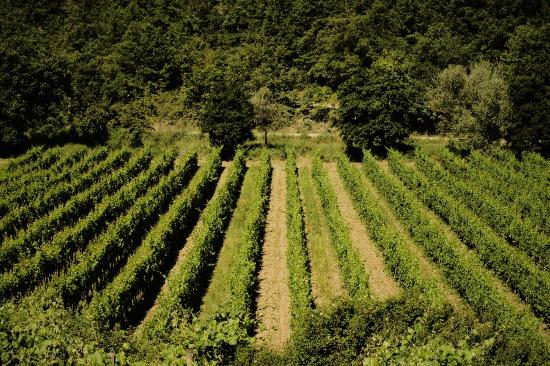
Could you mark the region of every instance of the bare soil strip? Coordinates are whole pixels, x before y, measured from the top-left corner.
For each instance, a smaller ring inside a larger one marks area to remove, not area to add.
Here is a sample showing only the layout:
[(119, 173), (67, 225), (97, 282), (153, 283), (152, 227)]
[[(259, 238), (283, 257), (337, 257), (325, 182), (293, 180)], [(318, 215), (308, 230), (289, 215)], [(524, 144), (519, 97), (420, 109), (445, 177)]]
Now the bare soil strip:
[(243, 181), (240, 195), (236, 207), (225, 234), (225, 236), (212, 277), (206, 294), (203, 298), (200, 312), (202, 316), (213, 315), (224, 304), (228, 301), (230, 291), (229, 287), (228, 279), (231, 272), (231, 267), (234, 263), (234, 259), (239, 247), (240, 241), (242, 237), (242, 232), (251, 202), (252, 195), (251, 189), (253, 182), (256, 178), (258, 169), (257, 166), (253, 166), (247, 171)]
[(374, 298), (382, 301), (397, 295), (402, 291), (397, 283), (386, 271), (382, 255), (369, 237), (361, 218), (359, 216), (339, 174), (337, 168), (336, 163), (325, 163), (325, 167), (328, 173), (329, 178), (337, 197), (339, 208), (343, 218), (350, 230), (351, 237), (354, 247), (357, 249), (368, 275), (369, 288)]
[(421, 271), (425, 274), (426, 277), (435, 279), (438, 290), (451, 305), (457, 310), (473, 314), (471, 308), (464, 303), (456, 291), (447, 285), (444, 281), (444, 277), (440, 269), (429, 260), (422, 248), (418, 247), (398, 218), (394, 214), (393, 210), (385, 199), (376, 189), (370, 181), (364, 174), (359, 164), (354, 164), (361, 172), (361, 177), (363, 185), (368, 192), (370, 196), (377, 200), (385, 214), (389, 219), (390, 223), (402, 237), (405, 243), (418, 259)]
[(346, 294), (338, 264), (338, 260), (333, 247), (330, 242), (330, 237), (325, 217), (323, 213), (320, 200), (311, 173), (311, 159), (309, 162), (299, 161), (299, 181), (304, 211), (304, 217), (311, 271), (312, 293), (315, 305), (319, 307), (329, 306), (335, 298), (346, 296)]
[(287, 196), (285, 162), (278, 160), (272, 160), (273, 169), (270, 200), (265, 233), (265, 238), (262, 253), (262, 261), (259, 273), (259, 293), (256, 316), (261, 322), (265, 328), (256, 335), (261, 342), (274, 349), (279, 350), (283, 348), (290, 335), (290, 297), (288, 283), (287, 250), (288, 244), (287, 237), (286, 202)]

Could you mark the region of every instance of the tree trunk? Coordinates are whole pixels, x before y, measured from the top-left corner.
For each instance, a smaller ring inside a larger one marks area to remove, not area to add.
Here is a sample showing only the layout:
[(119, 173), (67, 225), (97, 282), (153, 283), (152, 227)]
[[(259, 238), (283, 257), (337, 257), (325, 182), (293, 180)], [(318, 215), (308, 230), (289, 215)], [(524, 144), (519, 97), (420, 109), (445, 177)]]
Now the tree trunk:
[(268, 142), (267, 137), (268, 131), (266, 130), (268, 129), (264, 130), (264, 145), (266, 145), (267, 147)]

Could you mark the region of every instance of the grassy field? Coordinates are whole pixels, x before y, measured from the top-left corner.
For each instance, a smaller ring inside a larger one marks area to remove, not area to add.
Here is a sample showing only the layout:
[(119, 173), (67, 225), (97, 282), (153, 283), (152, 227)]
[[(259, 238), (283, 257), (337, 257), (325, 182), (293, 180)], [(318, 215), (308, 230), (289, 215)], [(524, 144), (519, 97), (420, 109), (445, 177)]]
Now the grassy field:
[[(419, 364), (425, 362), (467, 364), (543, 364), (550, 360), (550, 275), (549, 268), (550, 244), (546, 218), (550, 212), (547, 189), (550, 172), (543, 167), (534, 175), (527, 174), (522, 162), (503, 158), (499, 154), (478, 152), (463, 158), (448, 152), (444, 137), (413, 136), (411, 143), (419, 149), (405, 155), (392, 151), (387, 160), (376, 159), (366, 151), (363, 162), (351, 162), (343, 154), (342, 140), (328, 132), (272, 134), (264, 147), (259, 135), (229, 163), (199, 135), (158, 128), (140, 149), (127, 149), (114, 144), (107, 149), (65, 145), (1, 162), (0, 234), (2, 363), (7, 365), (60, 361), (72, 364), (130, 364), (141, 361), (147, 364), (347, 364)], [(289, 195), (290, 174), (295, 174), (298, 196)], [(287, 167), (288, 153), (296, 154), (296, 166)]]

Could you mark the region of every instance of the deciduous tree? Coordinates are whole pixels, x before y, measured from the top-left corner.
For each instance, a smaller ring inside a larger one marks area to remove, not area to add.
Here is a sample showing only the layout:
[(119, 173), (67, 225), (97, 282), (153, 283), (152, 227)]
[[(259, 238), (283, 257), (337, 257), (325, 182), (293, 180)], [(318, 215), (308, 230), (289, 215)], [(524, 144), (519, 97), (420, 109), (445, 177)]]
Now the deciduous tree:
[(469, 69), (460, 65), (452, 65), (441, 71), (436, 77), (432, 86), (426, 93), (426, 106), (439, 117), (438, 128), (440, 132), (448, 133), (461, 138), (467, 147), (479, 148), (484, 147), (502, 138), (506, 132), (510, 123), (511, 105), (508, 95), (508, 85), (503, 75), (501, 67), (485, 60), (472, 65)]

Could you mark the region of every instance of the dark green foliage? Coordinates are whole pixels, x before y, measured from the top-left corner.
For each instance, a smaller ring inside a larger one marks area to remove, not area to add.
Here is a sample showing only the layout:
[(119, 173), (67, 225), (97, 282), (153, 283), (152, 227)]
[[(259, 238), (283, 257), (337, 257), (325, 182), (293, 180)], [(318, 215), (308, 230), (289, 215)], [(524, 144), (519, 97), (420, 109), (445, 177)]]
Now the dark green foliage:
[[(161, 356), (163, 360), (163, 364), (181, 364), (191, 356), (194, 362), (199, 365), (215, 364), (226, 365), (230, 363), (235, 357), (236, 350), (240, 347), (244, 347), (253, 342), (254, 337), (250, 336), (247, 331), (251, 326), (249, 321), (230, 316), (228, 312), (221, 314), (217, 314), (211, 318), (205, 320), (196, 315), (191, 319), (175, 320), (174, 323), (177, 327), (172, 333), (168, 346), (163, 351)], [(152, 354), (151, 356), (158, 358), (158, 354)]]
[(137, 147), (142, 146), (142, 138), (152, 127), (147, 117), (149, 115), (153, 112), (154, 108), (152, 104), (147, 102), (142, 99), (139, 99), (127, 104), (119, 104), (115, 106), (117, 113), (116, 126), (123, 128), (126, 133), (125, 136), (128, 140), (128, 144), (133, 147)]
[(232, 152), (236, 147), (252, 137), (252, 130), (254, 123), (253, 118), (253, 110), (244, 89), (244, 85), (236, 76), (229, 72), (218, 69), (214, 69), (208, 74), (203, 86), (204, 90), (200, 98), (201, 107), (200, 108), (199, 125), (204, 133), (207, 133), (210, 141), (214, 146), (224, 146), (224, 152)]
[[(213, 90), (208, 82), (199, 87), (214, 94), (205, 96), (204, 101), (236, 112), (226, 116), (213, 112), (208, 117), (207, 130), (215, 143), (229, 147), (246, 140), (249, 129), (248, 112), (242, 101), (262, 86), (267, 86), (284, 101), (286, 93), (304, 89), (311, 84), (340, 91), (343, 109), (341, 131), (348, 144), (382, 150), (401, 142), (411, 130), (433, 131), (433, 121), (426, 117), (419, 123), (415, 104), (434, 74), (451, 64), (467, 65), (480, 59), (498, 60), (507, 48), (512, 98), (516, 106), (516, 129), (508, 135), (515, 150), (528, 149), (544, 152), (547, 145), (548, 71), (548, 2), (511, 0), (480, 2), (410, 1), (311, 1), (297, 0), (248, 2), (237, 0), (214, 2), (164, 0), (151, 2), (129, 0), (32, 2), (25, 4), (11, 0), (2, 0), (0, 8), (0, 138), (2, 154), (11, 154), (32, 144), (76, 140), (87, 143), (105, 142), (111, 130), (122, 126), (130, 131), (132, 144), (139, 144), (140, 136), (148, 131), (141, 111), (134, 108), (144, 98), (165, 91), (193, 89), (197, 80), (206, 81), (200, 74), (214, 65), (230, 77)], [(388, 54), (399, 54), (396, 70), (380, 69), (377, 60), (386, 59)], [(230, 117), (226, 122), (210, 124), (223, 117)], [(286, 107), (295, 108), (294, 102), (288, 98)], [(382, 100), (380, 106), (371, 101)]]
[(377, 59), (370, 68), (362, 68), (338, 89), (338, 94), (342, 105), (340, 111), (340, 118), (338, 126), (343, 138), (347, 145), (359, 148), (366, 148), (380, 154), (386, 154), (386, 148), (398, 146), (402, 146), (414, 127), (416, 122), (422, 115), (422, 109), (420, 103), (419, 85), (411, 76), (408, 66), (394, 54), (388, 54)]
[(74, 127), (77, 140), (89, 143), (100, 143), (106, 140), (108, 133), (108, 129), (107, 125), (111, 114), (100, 104), (96, 105), (95, 104), (90, 106), (77, 118), (75, 118)]
[(353, 302), (342, 302), (325, 312), (310, 312), (303, 326), (295, 333), (289, 348), (283, 354), (275, 354), (262, 351), (240, 350), (235, 365), (371, 365), (426, 364), (431, 361), (435, 364), (457, 364), (466, 365), (485, 362), (485, 353), (491, 348), (493, 340), (489, 339), (489, 332), (480, 328), (472, 332), (472, 319), (456, 316), (449, 307), (427, 310), (426, 305), (412, 296), (383, 303)]
[[(49, 365), (59, 364), (74, 365), (131, 365), (125, 353), (130, 350), (123, 333), (117, 332), (102, 333), (88, 321), (78, 314), (72, 311), (64, 309), (58, 304), (53, 304), (45, 306), (40, 302), (32, 303), (28, 302), (24, 304), (5, 304), (0, 307), (0, 362), (4, 365), (34, 365), (38, 364)], [(104, 349), (115, 349), (121, 351), (110, 354)]]
[(0, 40), (0, 145), (3, 153), (20, 146), (29, 139), (36, 143), (58, 139), (66, 133), (64, 119), (62, 112), (64, 96), (70, 84), (69, 78), (65, 71), (66, 65), (65, 61), (58, 58), (43, 46), (40, 34), (20, 34), (9, 40)]
[(550, 157), (550, 125), (549, 121), (550, 109), (550, 26), (548, 23), (539, 27), (528, 25), (524, 25), (517, 28), (507, 43), (508, 50), (503, 58), (509, 67), (510, 94), (515, 114), (512, 126), (509, 131), (507, 138), (516, 152), (528, 150), (537, 152), (546, 157)]

